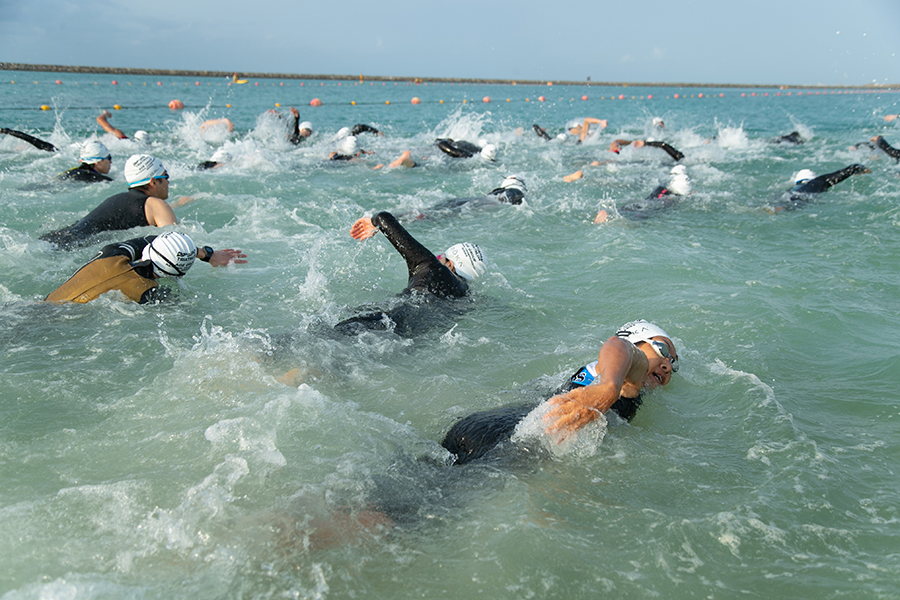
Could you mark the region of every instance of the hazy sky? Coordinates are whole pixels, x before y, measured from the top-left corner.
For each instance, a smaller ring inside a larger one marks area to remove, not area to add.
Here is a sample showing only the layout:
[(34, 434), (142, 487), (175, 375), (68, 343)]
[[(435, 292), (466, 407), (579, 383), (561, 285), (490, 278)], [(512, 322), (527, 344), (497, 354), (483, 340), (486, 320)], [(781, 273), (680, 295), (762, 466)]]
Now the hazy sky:
[(247, 1), (229, 0), (98, 0), (91, 2), (59, 0), (0, 0), (0, 62), (96, 66), (313, 74), (375, 75), (550, 80), (633, 82), (862, 85), (869, 83), (900, 83), (900, 0), (753, 0), (738, 3), (725, 0), (627, 0), (617, 3), (583, 0), (536, 1), (532, 0), (393, 0)]

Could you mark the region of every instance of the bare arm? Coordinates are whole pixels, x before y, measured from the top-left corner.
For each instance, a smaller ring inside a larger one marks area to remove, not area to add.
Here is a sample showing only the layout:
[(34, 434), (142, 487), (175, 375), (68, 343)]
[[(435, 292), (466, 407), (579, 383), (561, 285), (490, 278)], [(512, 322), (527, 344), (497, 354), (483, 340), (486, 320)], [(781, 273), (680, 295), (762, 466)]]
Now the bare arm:
[(236, 249), (226, 249), (214, 250), (211, 256), (207, 256), (206, 249), (202, 247), (197, 249), (197, 258), (202, 261), (207, 262), (213, 267), (218, 267), (225, 266), (232, 263), (237, 264), (245, 264), (249, 261), (245, 260), (247, 255)]
[(112, 114), (105, 110), (97, 117), (97, 122), (104, 130), (120, 139), (127, 139), (127, 135), (123, 132), (109, 123), (108, 119)]
[(177, 219), (171, 206), (164, 200), (152, 196), (147, 198), (145, 205), (145, 214), (148, 224), (152, 226), (161, 227), (178, 223)]
[(601, 347), (598, 359), (598, 371), (600, 382), (573, 390), (548, 400), (554, 406), (544, 419), (549, 422), (547, 428), (549, 432), (571, 433), (586, 425), (608, 410), (625, 391), (630, 397), (638, 394), (649, 368), (649, 363), (646, 355), (631, 343), (613, 336)]
[(579, 141), (583, 141), (589, 134), (591, 124), (596, 124), (600, 125), (601, 130), (607, 126), (607, 121), (594, 118), (585, 118), (580, 132)]

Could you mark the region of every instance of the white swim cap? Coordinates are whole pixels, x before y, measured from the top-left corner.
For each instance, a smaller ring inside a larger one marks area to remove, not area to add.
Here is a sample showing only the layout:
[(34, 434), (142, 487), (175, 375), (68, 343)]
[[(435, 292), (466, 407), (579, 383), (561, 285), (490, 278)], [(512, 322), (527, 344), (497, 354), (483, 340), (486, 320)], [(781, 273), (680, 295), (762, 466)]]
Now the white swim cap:
[(522, 192), (522, 193), (526, 193), (526, 188), (525, 183), (523, 179), (517, 176), (507, 176), (502, 182), (500, 188), (503, 189), (516, 189)]
[(486, 272), (486, 265), (484, 261), (484, 255), (480, 247), (472, 243), (466, 242), (453, 245), (443, 254), (448, 258), (453, 261), (456, 274), (462, 277), (468, 281), (473, 281)]
[(88, 164), (95, 164), (105, 159), (110, 158), (110, 153), (106, 146), (99, 141), (89, 140), (84, 142), (80, 150), (80, 162)]
[(227, 152), (221, 148), (220, 148), (211, 156), (210, 160), (214, 162), (223, 163), (232, 160), (232, 156)]
[(349, 156), (354, 156), (359, 150), (356, 136), (347, 136), (339, 143), (337, 150), (339, 154)]
[(347, 127), (343, 127), (337, 132), (336, 137), (336, 139), (340, 139), (348, 137), (351, 133), (351, 129)]
[(686, 173), (685, 168), (681, 165), (677, 165), (671, 171), (672, 177), (667, 187), (672, 192), (678, 195), (683, 196), (690, 194), (692, 190), (692, 187), (690, 179)]
[(312, 126), (311, 122), (307, 121), (304, 121), (298, 124), (298, 130), (302, 131), (302, 130), (306, 129), (312, 131)]
[(131, 156), (126, 162), (124, 169), (125, 180), (129, 183), (129, 189), (147, 184), (152, 178), (162, 176), (166, 170), (161, 161), (149, 155), (143, 154)]
[(670, 336), (663, 330), (659, 327), (645, 320), (637, 320), (626, 323), (616, 332), (616, 336), (626, 340), (634, 344), (644, 341), (650, 341), (652, 338), (661, 336), (671, 340)]
[(158, 277), (179, 277), (184, 275), (191, 267), (194, 262), (197, 251), (194, 242), (186, 235), (175, 232), (165, 232), (157, 237), (143, 249), (141, 259), (152, 261), (154, 274)]
[(796, 174), (793, 179), (795, 184), (799, 184), (814, 178), (817, 176), (812, 170), (808, 169), (803, 169)]
[(492, 161), (496, 161), (497, 157), (497, 149), (495, 145), (491, 144), (487, 144), (481, 151), (481, 156), (487, 160)]
[(149, 134), (143, 130), (139, 130), (134, 133), (134, 139), (141, 142), (145, 143), (149, 142)]
[(664, 127), (664, 123), (662, 119), (658, 117), (654, 117), (652, 121), (652, 125), (659, 127)]
[(559, 133), (561, 134), (557, 134), (556, 139), (561, 141), (565, 141), (567, 138), (566, 134), (564, 133)]

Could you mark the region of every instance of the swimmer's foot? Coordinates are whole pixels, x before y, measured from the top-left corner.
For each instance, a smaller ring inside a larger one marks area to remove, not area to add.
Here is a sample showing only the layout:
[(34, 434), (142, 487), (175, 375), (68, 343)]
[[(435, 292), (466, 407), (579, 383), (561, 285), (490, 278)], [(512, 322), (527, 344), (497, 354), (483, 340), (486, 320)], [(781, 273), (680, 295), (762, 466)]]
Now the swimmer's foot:
[(570, 182), (575, 181), (582, 178), (584, 173), (580, 170), (577, 171), (564, 177), (564, 181), (566, 182)]
[(606, 210), (601, 209), (596, 216), (593, 222), (596, 224), (600, 224), (605, 222), (610, 218)]
[(389, 167), (393, 168), (400, 167), (404, 167), (411, 168), (416, 166), (415, 161), (411, 157), (411, 153), (407, 150), (402, 153), (396, 160), (390, 163)]
[(293, 368), (284, 374), (276, 378), (278, 382), (291, 387), (299, 387), (303, 382), (304, 378), (300, 368)]

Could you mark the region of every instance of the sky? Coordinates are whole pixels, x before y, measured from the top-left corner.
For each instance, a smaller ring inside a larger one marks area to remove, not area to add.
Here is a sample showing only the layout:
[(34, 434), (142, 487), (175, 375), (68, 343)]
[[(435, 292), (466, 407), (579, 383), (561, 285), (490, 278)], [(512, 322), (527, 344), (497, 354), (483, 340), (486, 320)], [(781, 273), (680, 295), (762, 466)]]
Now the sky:
[(362, 0), (264, 0), (256, 3), (240, 0), (96, 0), (88, 3), (65, 0), (0, 0), (0, 62), (65, 65), (236, 72), (493, 79), (594, 82), (860, 86), (867, 84), (900, 84), (900, 0), (754, 0), (739, 3), (720, 0), (642, 0), (613, 3), (600, 0), (557, 0), (551, 3), (532, 0)]

